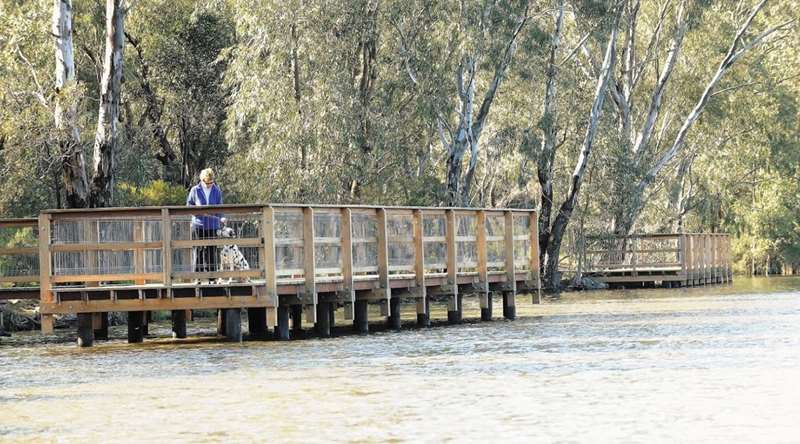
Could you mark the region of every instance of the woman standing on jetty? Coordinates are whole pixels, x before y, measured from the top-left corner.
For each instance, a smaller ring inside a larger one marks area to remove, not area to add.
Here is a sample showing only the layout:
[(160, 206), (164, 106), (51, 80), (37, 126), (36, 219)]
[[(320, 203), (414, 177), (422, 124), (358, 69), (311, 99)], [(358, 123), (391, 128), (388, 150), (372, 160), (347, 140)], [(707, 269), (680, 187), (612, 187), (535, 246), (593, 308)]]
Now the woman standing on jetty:
[[(210, 167), (200, 171), (200, 182), (189, 190), (186, 203), (190, 206), (221, 205), (223, 201), (221, 189), (214, 181), (214, 172)], [(216, 233), (226, 221), (222, 214), (206, 214), (198, 216), (192, 216), (192, 239), (212, 239), (217, 237)], [(218, 270), (218, 255), (216, 246), (201, 246), (195, 248), (195, 272), (209, 272)]]

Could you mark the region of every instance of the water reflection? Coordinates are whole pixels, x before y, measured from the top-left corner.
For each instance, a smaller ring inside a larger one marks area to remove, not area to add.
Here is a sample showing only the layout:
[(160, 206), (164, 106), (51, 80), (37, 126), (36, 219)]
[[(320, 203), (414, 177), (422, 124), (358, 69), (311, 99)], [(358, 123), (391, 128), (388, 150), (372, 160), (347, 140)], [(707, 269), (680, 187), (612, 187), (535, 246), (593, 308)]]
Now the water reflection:
[[(132, 347), (120, 339), (81, 351), (70, 342), (41, 342), (35, 334), (21, 334), (0, 344), (0, 441), (104, 441), (183, 440), (205, 442), (240, 441), (477, 441), (616, 442), (620, 441), (789, 442), (796, 441), (800, 366), (800, 279), (737, 279), (735, 285), (673, 290), (614, 291), (566, 294), (535, 307), (522, 295), (517, 302), (519, 319), (513, 322), (469, 323), (459, 326), (289, 342), (248, 342), (238, 345), (199, 339), (184, 342), (158, 341)], [(193, 324), (190, 334), (208, 334), (214, 329), (210, 323)], [(478, 317), (478, 305), (473, 300), (465, 305), (467, 316)], [(156, 333), (166, 335), (169, 326), (157, 324)], [(111, 332), (123, 339), (123, 328)], [(413, 319), (413, 307), (403, 315)]]

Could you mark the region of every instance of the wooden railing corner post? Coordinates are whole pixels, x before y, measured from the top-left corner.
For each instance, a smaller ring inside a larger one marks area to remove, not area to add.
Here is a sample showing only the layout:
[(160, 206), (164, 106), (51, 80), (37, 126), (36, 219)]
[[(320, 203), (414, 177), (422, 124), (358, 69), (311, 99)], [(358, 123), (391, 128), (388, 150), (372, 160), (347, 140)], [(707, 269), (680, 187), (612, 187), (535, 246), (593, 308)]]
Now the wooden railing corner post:
[(459, 311), (458, 299), (458, 278), (457, 247), (456, 236), (457, 228), (455, 216), (455, 211), (452, 209), (447, 209), (445, 212), (446, 238), (446, 249), (447, 281), (449, 287), (450, 299), (448, 311), (455, 312)]
[(42, 311), (41, 320), (41, 330), (43, 334), (52, 334), (54, 327), (54, 319), (52, 314), (47, 313), (49, 306), (54, 302), (50, 279), (52, 271), (51, 269), (52, 261), (50, 250), (51, 235), (51, 215), (48, 213), (40, 213), (38, 220), (39, 274), (40, 302)]
[[(529, 269), (529, 278), (535, 286), (536, 291), (532, 295), (532, 304), (541, 304), (541, 279), (540, 275), (539, 248), (538, 219), (538, 214), (536, 210), (530, 212), (530, 228)], [(585, 243), (583, 247), (585, 251)]]
[[(266, 293), (272, 307), (278, 307), (278, 302), (276, 274), (274, 222), (274, 209), (270, 206), (266, 206), (262, 208), (261, 221), (262, 228), (261, 233), (262, 238), (261, 240), (263, 248), (262, 275), (265, 281)], [(273, 319), (275, 316), (268, 316), (268, 321)], [(274, 328), (274, 324), (269, 326)]]
[(312, 308), (307, 310), (307, 314), (309, 321), (317, 323), (317, 311), (318, 297), (316, 289), (316, 274), (314, 234), (314, 211), (312, 207), (307, 206), (303, 208), (303, 222), (304, 266), (304, 288), (306, 296), (310, 298)]
[(422, 210), (416, 208), (413, 212), (414, 248), (414, 268), (417, 297), (417, 310), (418, 318), (422, 321), (421, 323), (427, 325), (428, 308), (426, 287), (425, 285), (424, 246), (424, 216)]
[(346, 207), (341, 207), (340, 212), (341, 227), (340, 250), (341, 266), (344, 290), (348, 301), (345, 314), (346, 319), (353, 319), (355, 315), (355, 293), (353, 273), (352, 222), (352, 212), (350, 208)]
[(164, 287), (171, 299), (172, 293), (171, 287), (172, 285), (172, 264), (171, 217), (168, 208), (162, 208), (161, 213), (161, 229), (162, 251), (162, 278)]

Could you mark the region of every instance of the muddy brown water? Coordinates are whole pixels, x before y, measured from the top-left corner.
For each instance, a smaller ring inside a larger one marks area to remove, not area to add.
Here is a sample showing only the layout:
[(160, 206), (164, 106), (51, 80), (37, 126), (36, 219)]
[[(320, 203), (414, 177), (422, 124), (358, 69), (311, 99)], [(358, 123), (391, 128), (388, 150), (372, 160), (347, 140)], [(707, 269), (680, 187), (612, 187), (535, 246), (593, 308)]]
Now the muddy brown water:
[[(687, 289), (569, 293), (534, 307), (524, 295), (517, 299), (518, 320), (430, 328), (287, 342), (248, 342), (232, 344), (210, 339), (214, 327), (208, 320), (190, 324), (190, 341), (156, 339), (137, 346), (124, 343), (125, 327), (112, 328), (112, 340), (88, 349), (76, 348), (68, 331), (46, 339), (35, 333), (22, 333), (0, 340), (0, 442), (342, 442), (688, 442), (800, 442), (800, 278), (736, 279), (735, 284)], [(467, 300), (465, 317), (479, 318), (477, 303)], [(159, 322), (152, 331), (166, 337), (170, 326)], [(413, 319), (413, 306), (403, 316)]]

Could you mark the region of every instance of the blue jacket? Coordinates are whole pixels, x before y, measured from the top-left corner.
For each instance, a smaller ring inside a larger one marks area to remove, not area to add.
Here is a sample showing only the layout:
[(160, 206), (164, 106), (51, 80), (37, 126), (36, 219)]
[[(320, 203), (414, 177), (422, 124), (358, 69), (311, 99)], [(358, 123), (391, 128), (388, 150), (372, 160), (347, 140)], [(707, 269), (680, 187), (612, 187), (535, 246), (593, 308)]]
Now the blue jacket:
[[(217, 205), (223, 204), (222, 193), (220, 188), (215, 184), (213, 184), (210, 193), (208, 202), (206, 202), (206, 198), (202, 188), (202, 184), (199, 183), (190, 189), (187, 199), (186, 204), (190, 206)], [(208, 230), (217, 230), (221, 227), (220, 218), (224, 216), (221, 214), (207, 214), (209, 215), (195, 216), (192, 217), (192, 227), (196, 227)]]

